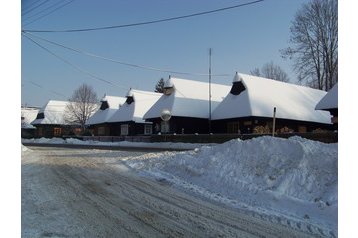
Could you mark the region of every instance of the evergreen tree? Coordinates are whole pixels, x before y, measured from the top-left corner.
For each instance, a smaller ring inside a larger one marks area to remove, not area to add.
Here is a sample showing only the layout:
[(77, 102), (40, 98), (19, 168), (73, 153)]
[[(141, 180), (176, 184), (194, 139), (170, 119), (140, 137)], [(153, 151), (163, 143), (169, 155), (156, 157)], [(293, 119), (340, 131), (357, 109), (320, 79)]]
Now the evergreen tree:
[(155, 87), (155, 92), (159, 93), (163, 93), (164, 85), (164, 80), (162, 77), (157, 83)]

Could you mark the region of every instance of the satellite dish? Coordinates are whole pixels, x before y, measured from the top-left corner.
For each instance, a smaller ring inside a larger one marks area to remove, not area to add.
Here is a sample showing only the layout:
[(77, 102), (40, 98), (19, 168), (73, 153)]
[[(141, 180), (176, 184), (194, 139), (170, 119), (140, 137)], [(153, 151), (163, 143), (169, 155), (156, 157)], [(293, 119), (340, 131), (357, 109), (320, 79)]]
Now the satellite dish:
[(161, 113), (161, 116), (160, 116), (163, 121), (169, 121), (171, 117), (172, 116), (170, 111), (167, 109), (163, 109)]

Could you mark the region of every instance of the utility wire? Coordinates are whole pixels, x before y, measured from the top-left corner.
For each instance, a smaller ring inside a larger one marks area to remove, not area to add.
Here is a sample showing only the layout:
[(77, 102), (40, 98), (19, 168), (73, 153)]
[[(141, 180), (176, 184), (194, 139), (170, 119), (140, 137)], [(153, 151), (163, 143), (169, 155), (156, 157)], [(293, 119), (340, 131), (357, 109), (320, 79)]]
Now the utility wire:
[(213, 13), (227, 10), (241, 7), (254, 4), (265, 1), (263, 0), (258, 0), (250, 2), (236, 5), (228, 7), (212, 10), (186, 15), (174, 17), (155, 20), (143, 22), (134, 23), (121, 25), (109, 26), (93, 28), (78, 29), (56, 30), (25, 30), (23, 31), (30, 32), (44, 32), (49, 33), (62, 32), (84, 32), (89, 31), (106, 30), (118, 28), (130, 27), (158, 23), (163, 22), (170, 21), (187, 18), (203, 15), (209, 14)]
[[(41, 19), (46, 16), (47, 16), (52, 13), (60, 9), (73, 2), (75, 0), (71, 0), (71, 1), (65, 3), (57, 7), (51, 11), (43, 15), (38, 17), (39, 18), (36, 18), (30, 22), (29, 22), (23, 25), (26, 26), (36, 21)], [(36, 13), (38, 14), (33, 15), (26, 19), (27, 20), (28, 20), (33, 17), (53, 7), (59, 3), (63, 2), (61, 1), (54, 4), (40, 12)]]
[(127, 89), (127, 87), (120, 86), (113, 83), (97, 76), (85, 70), (84, 70), (65, 59), (56, 54), (47, 48), (43, 46), (36, 41), (24, 34), (23, 34), (25, 37), (44, 50), (50, 54), (54, 56), (62, 61), (67, 64), (79, 71), (93, 78), (111, 85), (116, 87), (123, 88)]
[(31, 8), (29, 8), (29, 9), (24, 11), (21, 15), (22, 16), (23, 16), (29, 13), (39, 7), (48, 2), (50, 0), (46, 0), (40, 3), (41, 4), (36, 5)]
[(48, 90), (46, 89), (42, 86), (32, 81), (25, 80), (27, 81), (24, 82), (28, 82), (33, 85), (40, 88), (48, 91), (59, 96), (62, 96), (60, 97), (66, 98), (66, 96), (60, 93), (53, 90)]
[[(32, 18), (41, 14), (42, 13), (47, 11), (48, 10), (61, 4), (63, 4), (64, 1), (60, 0), (57, 2), (56, 2), (53, 4), (33, 14), (29, 16), (27, 16), (23, 18), (22, 17), (22, 21), (27, 21)], [(27, 19), (24, 19), (25, 18)]]
[[(39, 39), (49, 43), (75, 52), (81, 54), (96, 58), (102, 59), (103, 60), (128, 66), (133, 67), (149, 70), (163, 72), (173, 74), (181, 75), (202, 76), (208, 76), (209, 74), (200, 73), (196, 73), (184, 72), (170, 70), (157, 68), (149, 66), (128, 63), (105, 57), (94, 54), (81, 50), (66, 46), (62, 44), (54, 42), (39, 36), (33, 34), (26, 31), (23, 31), (23, 33)], [(213, 74), (210, 76), (230, 76), (230, 74)]]

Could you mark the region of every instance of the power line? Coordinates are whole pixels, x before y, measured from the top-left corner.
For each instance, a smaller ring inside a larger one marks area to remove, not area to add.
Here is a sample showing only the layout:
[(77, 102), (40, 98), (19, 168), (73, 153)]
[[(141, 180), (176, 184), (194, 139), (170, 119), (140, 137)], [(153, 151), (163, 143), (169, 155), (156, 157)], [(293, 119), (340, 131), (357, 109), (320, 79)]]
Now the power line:
[(39, 7), (48, 2), (50, 0), (46, 0), (40, 3), (41, 4), (36, 5), (29, 9), (24, 11), (21, 15), (22, 16), (23, 16), (29, 13)]
[(265, 1), (263, 0), (257, 0), (250, 2), (236, 5), (228, 7), (212, 10), (186, 15), (174, 17), (155, 20), (143, 22), (134, 23), (121, 25), (109, 26), (93, 28), (78, 29), (56, 30), (25, 30), (23, 31), (30, 32), (44, 32), (48, 33), (69, 32), (84, 32), (89, 31), (106, 30), (118, 28), (130, 27), (157, 23), (176, 20), (193, 17), (203, 15), (209, 14), (222, 11), (228, 10), (245, 6), (254, 4)]
[(32, 15), (24, 17), (27, 19), (22, 19), (22, 21), (27, 21), (32, 18), (39, 15), (40, 14), (54, 7), (55, 6), (56, 6), (64, 2), (62, 0), (58, 0), (60, 1), (56, 2), (53, 4), (37, 12)]
[(42, 1), (43, 0), (38, 0), (36, 1), (31, 3), (28, 1), (22, 1), (21, 4), (21, 12), (26, 12), (24, 11), (30, 10), (28, 9), (32, 7), (28, 5), (30, 4), (34, 5), (33, 6), (37, 4), (37, 3)]
[[(74, 1), (75, 0), (71, 0), (71, 1), (65, 3), (57, 7), (51, 11), (41, 16), (40, 16), (37, 18), (28, 23), (24, 24), (24, 26), (26, 26), (36, 21), (41, 19), (46, 16), (47, 16), (52, 13), (66, 6)], [(63, 2), (61, 1), (59, 2), (58, 2), (48, 7), (40, 12), (36, 13), (38, 14), (33, 15), (26, 19), (27, 20), (28, 20), (33, 17), (53, 7), (59, 3)]]
[(93, 78), (111, 85), (116, 87), (128, 89), (128, 87), (125, 87), (117, 85), (111, 82), (97, 76), (73, 64), (67, 60), (56, 54), (47, 48), (43, 46), (34, 40), (27, 36), (28, 35), (23, 34), (25, 37), (44, 50), (50, 54), (54, 56), (62, 61), (67, 64), (79, 71)]
[(66, 96), (56, 91), (52, 90), (45, 89), (44, 87), (32, 81), (25, 80), (25, 82), (27, 82), (37, 87), (48, 91), (52, 93), (62, 97), (65, 98), (66, 98)]
[[(172, 74), (182, 75), (201, 76), (208, 76), (208, 74), (201, 73), (197, 73), (183, 72), (164, 69), (157, 68), (149, 66), (141, 65), (120, 61), (113, 59), (101, 56), (81, 50), (70, 47), (44, 38), (25, 31), (22, 32), (29, 35), (30, 35), (44, 41), (57, 46), (73, 51), (77, 53), (96, 58), (111, 62), (133, 67), (149, 70), (162, 72)], [(210, 76), (229, 76), (232, 74), (213, 74)]]

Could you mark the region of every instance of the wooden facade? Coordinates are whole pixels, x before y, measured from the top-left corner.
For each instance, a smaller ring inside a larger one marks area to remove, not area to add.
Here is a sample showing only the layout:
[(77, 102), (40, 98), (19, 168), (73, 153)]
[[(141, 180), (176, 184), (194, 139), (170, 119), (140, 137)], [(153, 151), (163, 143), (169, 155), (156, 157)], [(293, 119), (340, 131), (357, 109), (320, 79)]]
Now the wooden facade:
[(100, 124), (95, 124), (88, 127), (88, 129), (92, 132), (94, 136), (113, 136), (112, 131), (111, 133), (110, 127), (108, 123), (102, 123)]
[(209, 123), (208, 119), (201, 118), (183, 117), (173, 116), (168, 122), (164, 122), (161, 118), (155, 118), (149, 119), (147, 120), (153, 122), (153, 133), (156, 134), (160, 133), (181, 134), (196, 134), (194, 133), (203, 134), (207, 134), (209, 131)]
[[(212, 126), (214, 134), (215, 133), (240, 134), (252, 134), (250, 133), (259, 134), (272, 133), (273, 123), (273, 118), (257, 117), (243, 117), (241, 118), (235, 118), (218, 120), (212, 121)], [(333, 125), (321, 123), (293, 120), (276, 118), (275, 123), (275, 133), (287, 133), (294, 132), (301, 133), (317, 131), (326, 130), (334, 130)]]
[(60, 137), (72, 135), (80, 135), (82, 131), (80, 127), (77, 127), (65, 125), (61, 125), (43, 124), (34, 125), (36, 126), (35, 138), (36, 137), (42, 137), (49, 138), (56, 137)]
[(149, 135), (153, 133), (152, 123), (139, 123), (132, 121), (129, 121), (125, 122), (117, 122), (108, 124), (110, 129), (111, 134), (109, 135), (114, 136), (126, 136), (145, 135)]

